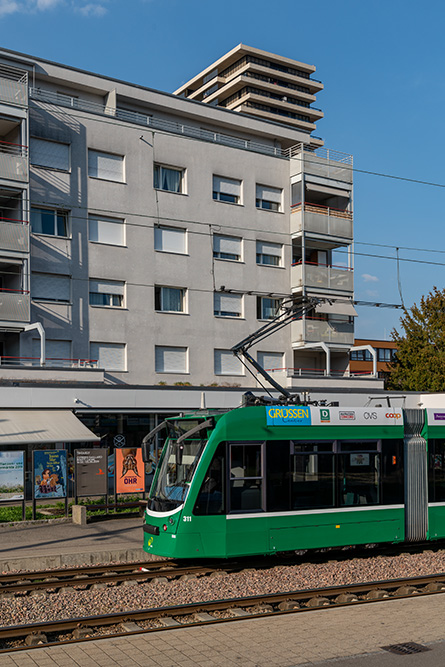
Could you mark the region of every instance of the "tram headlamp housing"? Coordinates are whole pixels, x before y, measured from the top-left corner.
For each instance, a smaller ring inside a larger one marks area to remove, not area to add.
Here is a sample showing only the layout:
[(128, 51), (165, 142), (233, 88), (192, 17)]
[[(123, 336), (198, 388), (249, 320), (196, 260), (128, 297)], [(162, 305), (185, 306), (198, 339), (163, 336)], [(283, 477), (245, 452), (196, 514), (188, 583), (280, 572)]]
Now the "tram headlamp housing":
[(164, 532), (168, 531), (167, 530), (167, 525), (165, 524), (164, 523), (163, 528)]
[(169, 523), (172, 525), (174, 524), (174, 520), (171, 516), (169, 519)]

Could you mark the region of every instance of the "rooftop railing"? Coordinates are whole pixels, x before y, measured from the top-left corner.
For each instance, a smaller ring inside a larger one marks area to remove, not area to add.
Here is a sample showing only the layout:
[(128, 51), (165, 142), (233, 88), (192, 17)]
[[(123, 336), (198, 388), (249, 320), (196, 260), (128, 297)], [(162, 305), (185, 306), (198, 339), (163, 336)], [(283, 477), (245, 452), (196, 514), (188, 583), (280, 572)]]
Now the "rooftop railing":
[(46, 368), (50, 367), (65, 368), (73, 368), (77, 369), (84, 368), (89, 369), (94, 368), (98, 368), (98, 360), (94, 359), (80, 359), (58, 358), (46, 358), (45, 363), (41, 365), (40, 357), (27, 357), (5, 356), (0, 356), (0, 366), (5, 367), (11, 367), (15, 368), (20, 367), (33, 367)]

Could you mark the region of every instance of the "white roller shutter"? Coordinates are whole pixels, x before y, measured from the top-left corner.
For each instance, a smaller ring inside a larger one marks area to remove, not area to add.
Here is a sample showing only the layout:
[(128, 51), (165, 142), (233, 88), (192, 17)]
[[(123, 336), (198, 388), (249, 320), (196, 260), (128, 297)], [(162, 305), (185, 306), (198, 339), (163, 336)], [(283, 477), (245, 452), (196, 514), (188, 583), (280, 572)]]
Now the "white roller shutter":
[(213, 191), (220, 192), (227, 194), (234, 195), (240, 198), (241, 192), (241, 181), (224, 177), (217, 176), (213, 176)]
[(102, 280), (90, 279), (89, 284), (90, 292), (98, 293), (103, 294), (109, 294), (124, 295), (124, 289), (125, 283), (120, 281), (110, 281)]
[(103, 217), (89, 216), (89, 240), (95, 242), (113, 245), (125, 245), (125, 240), (124, 233), (125, 229), (124, 224), (124, 220), (120, 219), (114, 219)]
[(242, 295), (236, 294), (224, 293), (214, 293), (214, 308), (215, 312), (223, 312), (236, 313), (241, 317), (242, 311)]
[(256, 185), (256, 198), (259, 199), (274, 202), (281, 205), (282, 195), (282, 189), (276, 188), (269, 186), (260, 185)]
[(269, 242), (257, 241), (257, 254), (271, 255), (279, 257), (281, 260), (282, 252), (282, 246), (283, 245)]
[(40, 300), (68, 302), (70, 301), (70, 277), (52, 274), (34, 273), (32, 274), (31, 289), (31, 295), (33, 299)]
[(99, 152), (100, 151), (88, 150), (88, 175), (92, 177), (119, 182), (123, 182), (124, 178), (123, 173), (123, 164), (124, 160), (123, 156), (114, 155), (109, 153)]
[(283, 353), (269, 352), (258, 352), (258, 361), (262, 368), (266, 370), (277, 370), (283, 368)]
[[(54, 359), (60, 361), (67, 361), (71, 359), (71, 341), (46, 339), (45, 344), (45, 351), (46, 359), (49, 360)], [(36, 359), (40, 359), (40, 352), (41, 346), (40, 339), (32, 339), (32, 356)]]
[(241, 239), (236, 237), (224, 236), (218, 235), (214, 235), (213, 240), (213, 251), (220, 253), (231, 254), (241, 256)]
[(161, 373), (187, 373), (187, 347), (155, 346), (155, 371)]
[(233, 375), (237, 376), (244, 375), (243, 367), (239, 359), (229, 350), (216, 350), (214, 352), (214, 365), (215, 375)]
[(182, 254), (186, 254), (186, 234), (185, 229), (166, 227), (155, 227), (155, 249), (160, 251), (177, 253)]
[(117, 343), (102, 343), (90, 342), (90, 358), (98, 360), (98, 367), (110, 371), (126, 371), (125, 348), (125, 344)]
[(69, 171), (70, 166), (69, 145), (41, 139), (31, 138), (30, 141), (30, 160), (31, 164), (64, 171)]

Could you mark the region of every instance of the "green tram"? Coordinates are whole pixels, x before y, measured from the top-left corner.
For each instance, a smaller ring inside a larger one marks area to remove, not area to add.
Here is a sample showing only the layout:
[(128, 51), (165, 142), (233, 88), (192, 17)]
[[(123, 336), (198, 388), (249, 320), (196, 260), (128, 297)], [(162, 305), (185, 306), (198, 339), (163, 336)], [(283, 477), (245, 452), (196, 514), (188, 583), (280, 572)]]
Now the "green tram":
[(144, 439), (144, 458), (148, 460), (151, 442), (160, 430), (167, 429), (167, 437), (150, 491), (144, 522), (144, 548), (148, 553), (177, 558), (219, 558), (371, 543), (420, 541), (445, 538), (445, 410), (406, 410), (391, 408), (356, 408), (262, 405), (235, 409), (224, 413), (199, 412), (166, 420)]

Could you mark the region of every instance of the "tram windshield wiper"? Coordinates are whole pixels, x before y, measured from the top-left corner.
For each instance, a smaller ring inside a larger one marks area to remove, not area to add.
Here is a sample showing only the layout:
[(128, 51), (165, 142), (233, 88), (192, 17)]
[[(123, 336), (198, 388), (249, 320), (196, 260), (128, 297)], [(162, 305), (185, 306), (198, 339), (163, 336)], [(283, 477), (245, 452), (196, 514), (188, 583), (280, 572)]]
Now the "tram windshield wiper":
[(152, 443), (156, 435), (166, 428), (167, 428), (167, 421), (164, 421), (153, 429), (146, 435), (144, 437), (142, 441), (142, 457), (144, 462), (150, 462), (150, 453)]

